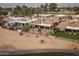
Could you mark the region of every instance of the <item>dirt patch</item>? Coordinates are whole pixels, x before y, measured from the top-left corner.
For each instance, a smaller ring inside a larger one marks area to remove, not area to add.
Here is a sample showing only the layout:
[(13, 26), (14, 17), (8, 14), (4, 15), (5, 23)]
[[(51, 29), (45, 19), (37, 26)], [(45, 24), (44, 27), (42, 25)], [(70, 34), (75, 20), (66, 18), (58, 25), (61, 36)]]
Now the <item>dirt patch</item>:
[(1, 45), (0, 48), (0, 52), (9, 52), (18, 51), (18, 49), (11, 44), (3, 44), (5, 45)]
[[(7, 50), (18, 50), (16, 49), (23, 50), (36, 49), (73, 49), (74, 46), (76, 46), (76, 49), (79, 49), (79, 44), (77, 43), (65, 40), (63, 40), (55, 38), (50, 38), (46, 36), (40, 35), (39, 34), (37, 38), (36, 35), (38, 34), (26, 33), (22, 34), (24, 35), (19, 35), (19, 32), (6, 29), (0, 28), (0, 51), (1, 49), (4, 50), (2, 49)], [(44, 40), (44, 43), (40, 43), (41, 40)]]

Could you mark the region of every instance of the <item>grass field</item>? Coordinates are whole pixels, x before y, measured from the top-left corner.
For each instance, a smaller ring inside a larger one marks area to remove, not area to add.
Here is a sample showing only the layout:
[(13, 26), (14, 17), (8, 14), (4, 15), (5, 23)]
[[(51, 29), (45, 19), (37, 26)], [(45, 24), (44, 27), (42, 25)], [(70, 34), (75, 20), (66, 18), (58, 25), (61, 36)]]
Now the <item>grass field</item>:
[(79, 35), (70, 34), (66, 34), (63, 32), (57, 32), (55, 35), (55, 36), (65, 38), (76, 40), (79, 40)]

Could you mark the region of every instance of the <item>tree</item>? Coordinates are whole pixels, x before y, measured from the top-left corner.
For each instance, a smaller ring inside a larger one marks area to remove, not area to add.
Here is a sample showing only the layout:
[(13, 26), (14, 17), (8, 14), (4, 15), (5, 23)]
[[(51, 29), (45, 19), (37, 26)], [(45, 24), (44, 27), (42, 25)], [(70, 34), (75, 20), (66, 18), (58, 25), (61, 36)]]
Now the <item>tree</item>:
[(79, 7), (75, 7), (74, 6), (73, 11), (79, 11)]
[(33, 14), (33, 8), (31, 6), (29, 9), (28, 7), (27, 14), (28, 16), (32, 16)]
[(55, 26), (56, 26), (60, 23), (56, 22), (52, 24), (54, 25)]
[(53, 24), (53, 30), (55, 34), (60, 31), (60, 29), (56, 27), (56, 26), (60, 23), (56, 22), (54, 23)]
[(70, 13), (71, 14), (72, 9), (73, 8), (69, 7), (67, 9)]
[(40, 8), (42, 14), (44, 11), (44, 5), (41, 5)]
[(2, 7), (0, 7), (0, 16), (2, 16)]
[(73, 11), (75, 11), (75, 14), (79, 14), (79, 7), (75, 7), (74, 6)]
[(79, 14), (79, 11), (76, 11), (75, 14)]
[(39, 7), (35, 8), (37, 9), (37, 14), (41, 13), (41, 11)]
[(23, 5), (22, 9), (24, 9), (22, 11), (23, 15), (27, 15), (27, 13), (28, 7), (24, 5)]
[(54, 25), (53, 30), (55, 34), (61, 30), (55, 26)]
[(3, 19), (4, 18), (0, 16), (0, 25), (2, 25)]
[(13, 12), (14, 15), (22, 15), (22, 7), (21, 7), (17, 5)]
[(9, 14), (7, 13), (9, 12), (5, 11), (0, 12), (3, 14), (1, 15), (5, 15), (4, 16)]
[(53, 3), (50, 3), (49, 6), (50, 11), (55, 11), (56, 8), (57, 10), (57, 4)]
[(44, 6), (44, 12), (48, 12), (49, 5), (46, 3)]
[(36, 16), (39, 17), (39, 13), (41, 13), (41, 11), (39, 7), (35, 8), (34, 9), (34, 13), (38, 15)]
[(3, 9), (4, 8), (0, 7), (0, 25), (3, 26), (4, 24), (3, 15), (7, 15), (8, 13), (9, 12), (3, 11)]

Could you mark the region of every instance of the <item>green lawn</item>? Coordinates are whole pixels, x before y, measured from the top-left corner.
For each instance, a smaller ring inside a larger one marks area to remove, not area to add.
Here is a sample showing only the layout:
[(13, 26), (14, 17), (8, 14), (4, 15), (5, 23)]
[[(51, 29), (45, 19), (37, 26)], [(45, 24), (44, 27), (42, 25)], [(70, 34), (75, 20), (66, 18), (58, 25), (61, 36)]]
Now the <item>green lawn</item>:
[(57, 32), (55, 35), (55, 36), (65, 38), (77, 40), (79, 40), (79, 35), (70, 34), (66, 34), (63, 32)]

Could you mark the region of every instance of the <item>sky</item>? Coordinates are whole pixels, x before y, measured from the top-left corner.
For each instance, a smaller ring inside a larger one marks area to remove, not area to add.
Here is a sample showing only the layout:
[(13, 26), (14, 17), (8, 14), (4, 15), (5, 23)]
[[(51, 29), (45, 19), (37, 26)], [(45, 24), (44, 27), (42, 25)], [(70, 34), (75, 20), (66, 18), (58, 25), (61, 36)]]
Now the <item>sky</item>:
[[(0, 6), (4, 8), (9, 8), (9, 7), (13, 8), (17, 5), (21, 6), (24, 5), (28, 6), (29, 7), (38, 7), (42, 4), (45, 4), (43, 3), (0, 3)], [(70, 7), (79, 6), (79, 3), (57, 3), (58, 5), (58, 7)]]

